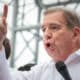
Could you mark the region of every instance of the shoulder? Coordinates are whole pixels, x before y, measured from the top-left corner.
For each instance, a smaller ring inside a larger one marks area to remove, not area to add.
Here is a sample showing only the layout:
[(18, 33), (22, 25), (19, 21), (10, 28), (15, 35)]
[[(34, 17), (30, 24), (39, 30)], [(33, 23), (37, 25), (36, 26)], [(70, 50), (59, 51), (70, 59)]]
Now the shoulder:
[(37, 80), (45, 74), (49, 72), (51, 69), (51, 72), (54, 64), (54, 63), (50, 61), (51, 62), (39, 64), (34, 66), (35, 67), (32, 67), (30, 71), (15, 71), (11, 70), (13, 78), (18, 79), (20, 80), (24, 78), (27, 79), (33, 80)]
[(50, 69), (54, 66), (54, 62), (50, 61), (51, 62), (47, 62), (45, 63), (39, 64), (31, 68), (31, 70), (36, 71), (43, 72), (48, 69)]

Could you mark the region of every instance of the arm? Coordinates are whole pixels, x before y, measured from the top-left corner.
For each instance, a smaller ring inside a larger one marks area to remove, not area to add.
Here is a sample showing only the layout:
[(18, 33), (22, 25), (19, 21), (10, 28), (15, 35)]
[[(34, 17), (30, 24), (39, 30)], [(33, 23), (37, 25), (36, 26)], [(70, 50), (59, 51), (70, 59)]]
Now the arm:
[(8, 67), (5, 56), (5, 51), (3, 46), (3, 42), (6, 36), (7, 32), (7, 26), (6, 21), (8, 9), (8, 6), (6, 5), (4, 5), (3, 14), (1, 18), (0, 16), (0, 80), (11, 80), (9, 72)]
[(15, 72), (11, 69), (9, 67), (6, 61), (5, 52), (3, 45), (3, 43), (6, 37), (7, 31), (7, 25), (6, 21), (8, 9), (8, 6), (6, 5), (4, 5), (3, 14), (4, 15), (0, 16), (0, 80), (27, 80), (25, 79), (24, 79), (22, 73), (17, 71)]
[[(34, 69), (34, 70), (31, 70), (30, 72), (25, 71), (25, 72), (21, 72), (21, 71), (14, 71), (12, 69), (10, 70), (7, 64), (7, 65), (6, 58), (5, 58), (5, 50), (4, 51), (3, 42), (5, 39), (7, 33), (7, 24), (6, 24), (7, 12), (8, 12), (8, 6), (6, 5), (4, 6), (3, 15), (2, 17), (0, 17), (0, 80), (40, 80), (38, 79), (38, 76), (40, 76), (39, 74), (40, 74), (40, 71), (37, 71), (39, 69), (37, 68), (37, 70)], [(39, 73), (37, 74), (37, 73)], [(39, 75), (37, 76), (37, 75)]]

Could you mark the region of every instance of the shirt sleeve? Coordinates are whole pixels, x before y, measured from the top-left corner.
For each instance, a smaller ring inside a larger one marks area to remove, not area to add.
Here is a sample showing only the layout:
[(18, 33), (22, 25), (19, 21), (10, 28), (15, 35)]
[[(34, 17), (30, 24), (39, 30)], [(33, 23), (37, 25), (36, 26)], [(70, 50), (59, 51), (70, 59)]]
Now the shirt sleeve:
[(36, 67), (30, 71), (26, 71), (24, 72), (15, 70), (17, 71), (12, 70), (14, 69), (9, 68), (8, 64), (7, 63), (7, 59), (6, 61), (4, 46), (1, 51), (0, 49), (0, 80), (39, 80), (41, 74), (41, 70), (42, 68), (39, 69), (40, 65), (39, 67)]
[(10, 77), (9, 68), (5, 57), (5, 53), (4, 46), (1, 51), (0, 49), (0, 80), (11, 80), (11, 75)]
[[(6, 60), (6, 57), (5, 57), (5, 50), (3, 46), (2, 50), (0, 50), (0, 80), (34, 80), (33, 77), (35, 76), (33, 75), (34, 71), (27, 72), (27, 71), (23, 72), (22, 71), (18, 71), (17, 70), (16, 71), (12, 69), (8, 66), (7, 60)], [(36, 79), (35, 80), (36, 80)]]

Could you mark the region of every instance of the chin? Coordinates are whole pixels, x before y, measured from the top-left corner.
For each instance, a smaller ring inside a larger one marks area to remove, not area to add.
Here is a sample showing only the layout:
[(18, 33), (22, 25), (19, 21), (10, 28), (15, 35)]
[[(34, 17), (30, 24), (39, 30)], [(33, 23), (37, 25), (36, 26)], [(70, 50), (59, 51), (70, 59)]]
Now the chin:
[(55, 57), (53, 56), (52, 58), (54, 62), (63, 61), (63, 63), (66, 59), (59, 56)]

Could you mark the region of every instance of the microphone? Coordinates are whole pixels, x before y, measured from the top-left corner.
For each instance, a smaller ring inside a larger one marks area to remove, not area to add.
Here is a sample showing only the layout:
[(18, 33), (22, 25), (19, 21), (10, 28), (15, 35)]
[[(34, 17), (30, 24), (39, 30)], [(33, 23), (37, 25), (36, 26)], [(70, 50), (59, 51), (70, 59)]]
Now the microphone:
[(55, 64), (56, 68), (60, 74), (64, 77), (65, 80), (72, 80), (67, 69), (66, 64), (65, 66), (64, 62), (60, 61)]

